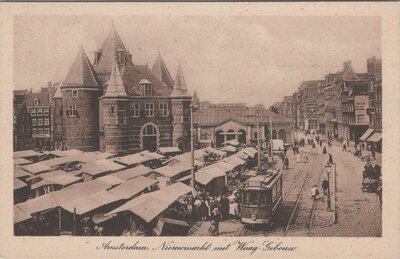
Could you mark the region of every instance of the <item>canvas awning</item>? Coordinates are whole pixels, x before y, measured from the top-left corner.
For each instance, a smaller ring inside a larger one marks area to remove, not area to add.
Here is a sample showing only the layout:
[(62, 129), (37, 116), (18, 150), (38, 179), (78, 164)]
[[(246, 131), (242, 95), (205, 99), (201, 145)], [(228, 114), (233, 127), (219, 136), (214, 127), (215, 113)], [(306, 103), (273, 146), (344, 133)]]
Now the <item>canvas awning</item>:
[(44, 173), (42, 172), (50, 171), (51, 169), (50, 167), (37, 163), (33, 164), (27, 165), (20, 167), (24, 170), (30, 173), (35, 174)]
[(80, 181), (82, 180), (82, 178), (66, 174), (62, 174), (60, 175), (56, 175), (49, 177), (47, 177), (40, 181), (32, 185), (31, 186), (32, 191), (33, 190), (41, 187), (47, 185), (56, 185), (67, 186)]
[(246, 161), (235, 156), (232, 156), (225, 158), (223, 161), (230, 164), (236, 168), (237, 167), (241, 165), (243, 165), (247, 162)]
[(17, 204), (18, 205), (14, 205), (14, 209), (13, 218), (14, 224), (19, 223), (32, 218), (32, 216)]
[(163, 176), (171, 178), (183, 172), (187, 171), (191, 169), (191, 167), (189, 164), (182, 162), (181, 163), (177, 163), (173, 165), (169, 165), (155, 169), (153, 170), (157, 173), (158, 173)]
[(128, 180), (141, 176), (145, 176), (153, 171), (154, 170), (150, 168), (142, 165), (139, 165), (139, 166), (127, 169), (124, 170), (113, 174), (111, 175), (117, 177), (123, 180)]
[(13, 157), (14, 159), (18, 158), (22, 158), (36, 156), (42, 154), (40, 153), (39, 153), (33, 150), (25, 150), (21, 151), (17, 151), (13, 153)]
[(363, 135), (358, 139), (361, 141), (366, 141), (366, 139), (372, 135), (374, 131), (375, 130), (370, 128), (368, 129), (367, 129)]
[(376, 133), (378, 132), (375, 133), (365, 141), (372, 142), (379, 142), (382, 138), (382, 134), (380, 133)]
[(207, 167), (195, 174), (195, 181), (203, 185), (206, 185), (210, 183), (214, 178), (223, 177), (227, 174), (219, 168), (217, 167)]
[(117, 196), (107, 191), (102, 191), (96, 193), (90, 194), (83, 197), (60, 204), (61, 207), (71, 213), (74, 213), (74, 209), (76, 210), (76, 214), (80, 215), (84, 214), (101, 207), (105, 205), (110, 204), (119, 200), (122, 200)]
[(93, 176), (103, 173), (117, 171), (125, 168), (125, 166), (121, 164), (116, 163), (112, 160), (106, 159), (101, 159), (103, 160), (98, 160), (84, 165), (82, 169), (84, 173)]
[(32, 162), (31, 161), (24, 158), (16, 158), (18, 159), (14, 159), (14, 164), (17, 165), (25, 165), (32, 164)]
[(125, 211), (129, 211), (138, 216), (147, 222), (150, 222), (168, 208), (170, 204), (177, 200), (182, 196), (190, 192), (191, 188), (184, 184), (180, 183), (176, 183), (169, 186), (162, 190), (144, 194), (130, 201), (118, 208), (106, 214), (106, 215), (110, 215)]
[(20, 166), (15, 166), (14, 169), (14, 177), (19, 178), (29, 177), (33, 176), (32, 174), (27, 172), (23, 170), (22, 170)]
[(235, 146), (239, 146), (240, 143), (236, 140), (234, 139), (230, 139), (232, 140), (229, 140), (223, 143), (224, 144)]
[(133, 154), (121, 157), (115, 158), (114, 161), (128, 166), (139, 164), (149, 161), (154, 160), (154, 158), (150, 156), (146, 156), (151, 153), (148, 153), (144, 154), (136, 153), (134, 154)]
[(205, 150), (209, 153), (213, 153), (217, 155), (222, 157), (222, 156), (226, 155), (226, 152), (210, 147), (206, 147)]
[(140, 176), (138, 177), (125, 182), (118, 186), (108, 191), (111, 193), (121, 198), (122, 199), (129, 199), (133, 197), (143, 191), (147, 188), (153, 185), (158, 183), (158, 181), (156, 180)]
[(220, 150), (227, 152), (236, 152), (237, 148), (229, 145), (224, 147)]
[(77, 183), (65, 188), (66, 189), (78, 189), (86, 192), (87, 193), (95, 193), (104, 190), (108, 190), (112, 188), (112, 185), (104, 181), (97, 179), (93, 180), (92, 180), (85, 182)]
[(155, 152), (151, 152), (153, 153), (149, 153), (142, 155), (144, 156), (146, 160), (157, 160), (165, 158), (166, 157)]
[(17, 178), (14, 177), (14, 190), (16, 190), (26, 187), (27, 185), (26, 183), (22, 181)]
[(108, 175), (101, 177), (97, 178), (98, 180), (103, 181), (113, 186), (115, 186), (121, 184), (125, 182), (125, 180), (123, 180), (113, 175)]
[(162, 154), (177, 153), (181, 153), (182, 151), (177, 147), (160, 147), (158, 150), (158, 152)]

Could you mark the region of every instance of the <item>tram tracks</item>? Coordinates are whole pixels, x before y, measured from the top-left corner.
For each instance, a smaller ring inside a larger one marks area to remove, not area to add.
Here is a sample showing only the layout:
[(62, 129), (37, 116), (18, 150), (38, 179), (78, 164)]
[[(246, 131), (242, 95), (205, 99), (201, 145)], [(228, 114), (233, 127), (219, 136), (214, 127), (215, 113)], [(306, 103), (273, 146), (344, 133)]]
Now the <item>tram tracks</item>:
[[(314, 162), (309, 164), (306, 168), (307, 172), (306, 176), (299, 192), (297, 196), (296, 202), (286, 226), (283, 233), (283, 236), (287, 236), (290, 231), (294, 232), (297, 231), (307, 231), (308, 236), (313, 234), (313, 222), (315, 217), (316, 205), (316, 200), (312, 199), (311, 209), (308, 205), (309, 201), (307, 196), (304, 200), (303, 197), (305, 186), (309, 187), (320, 182), (323, 170), (317, 174), (317, 178), (315, 175), (310, 175), (312, 169), (318, 168), (316, 165), (318, 160), (314, 159)], [(314, 181), (311, 180), (311, 185), (307, 185), (313, 177)]]
[[(280, 235), (287, 236), (289, 233), (303, 231), (307, 231), (307, 235), (313, 235), (314, 231), (314, 227), (313, 223), (315, 218), (317, 207), (317, 201), (311, 200), (309, 196), (304, 194), (304, 190), (308, 188), (309, 190), (314, 184), (318, 185), (321, 181), (321, 178), (323, 174), (322, 170), (318, 173), (311, 171), (316, 169), (320, 170), (320, 165), (317, 163), (324, 163), (316, 157), (313, 157), (308, 164), (298, 170), (293, 178), (293, 182), (287, 189), (283, 197), (282, 206), (287, 213), (283, 212), (277, 219), (276, 225), (274, 227), (264, 226), (264, 228), (257, 226), (244, 226), (240, 231), (239, 236), (275, 236)], [(310, 156), (314, 156), (318, 154), (311, 153)], [(290, 217), (287, 221), (287, 217), (290, 213)], [(285, 173), (283, 177), (288, 176)]]

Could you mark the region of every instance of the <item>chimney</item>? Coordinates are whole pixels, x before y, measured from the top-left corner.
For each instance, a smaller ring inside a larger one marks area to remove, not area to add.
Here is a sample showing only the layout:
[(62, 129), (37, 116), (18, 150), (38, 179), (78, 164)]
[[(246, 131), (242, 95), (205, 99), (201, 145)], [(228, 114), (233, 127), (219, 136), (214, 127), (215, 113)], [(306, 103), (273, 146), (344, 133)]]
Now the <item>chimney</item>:
[(102, 53), (103, 52), (99, 49), (97, 49), (94, 53), (94, 65), (95, 67), (98, 63)]

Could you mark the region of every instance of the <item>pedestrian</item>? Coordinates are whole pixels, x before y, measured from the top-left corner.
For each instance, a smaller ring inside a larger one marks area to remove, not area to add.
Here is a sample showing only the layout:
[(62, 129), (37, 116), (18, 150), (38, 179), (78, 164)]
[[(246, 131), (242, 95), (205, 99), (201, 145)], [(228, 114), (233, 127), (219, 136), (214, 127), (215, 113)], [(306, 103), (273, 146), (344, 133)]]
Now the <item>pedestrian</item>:
[(301, 162), (300, 158), (300, 154), (298, 153), (297, 152), (296, 161), (297, 163)]
[(284, 164), (284, 169), (288, 169), (289, 167), (289, 160), (287, 156), (286, 155), (283, 162)]
[(346, 144), (343, 144), (343, 150), (341, 151), (346, 151), (347, 149)]
[(216, 223), (213, 219), (210, 223), (210, 226), (208, 231), (208, 235), (211, 236), (218, 236), (218, 230), (216, 224)]
[(238, 205), (235, 199), (233, 202), (230, 202), (229, 207), (229, 213), (232, 219), (233, 218), (237, 218), (238, 212)]
[(201, 220), (201, 202), (199, 198), (197, 197), (196, 196), (194, 203), (194, 217), (195, 221), (197, 221)]
[(313, 140), (312, 143), (312, 148), (315, 148), (315, 144)]
[(292, 150), (293, 148), (293, 153), (295, 156), (296, 152), (296, 146), (293, 146)]
[(308, 158), (306, 154), (304, 152), (303, 157), (303, 162), (306, 163), (308, 162)]
[(328, 164), (329, 162), (329, 164), (333, 164), (333, 159), (332, 154), (329, 154)]
[(371, 151), (372, 156), (374, 159), (375, 161), (376, 159), (375, 155), (376, 156), (375, 150), (373, 147)]
[(322, 140), (319, 141), (320, 147), (322, 147)]
[(327, 196), (328, 195), (328, 191), (329, 183), (327, 179), (325, 177), (322, 182), (322, 186), (324, 194), (325, 195)]
[(324, 145), (323, 152), (321, 153), (326, 154), (327, 152), (326, 147)]
[(319, 195), (319, 193), (317, 185), (314, 185), (311, 189), (311, 199), (315, 200), (314, 201), (316, 200), (318, 195)]
[(215, 221), (215, 224), (217, 233), (218, 235), (219, 229), (219, 224), (221, 216), (219, 211), (218, 208), (214, 208), (212, 212), (211, 219), (211, 220)]

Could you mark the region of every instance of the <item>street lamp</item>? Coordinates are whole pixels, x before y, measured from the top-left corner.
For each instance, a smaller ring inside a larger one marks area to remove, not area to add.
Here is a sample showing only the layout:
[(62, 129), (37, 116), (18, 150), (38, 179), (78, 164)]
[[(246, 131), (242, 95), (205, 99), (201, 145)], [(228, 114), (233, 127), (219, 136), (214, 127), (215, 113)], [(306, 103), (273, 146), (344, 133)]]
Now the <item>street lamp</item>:
[(198, 106), (197, 101), (192, 99), (190, 106), (190, 122), (191, 146), (191, 182), (192, 192), (194, 196), (195, 194), (195, 173), (194, 154), (194, 135), (193, 116), (193, 111), (198, 109)]
[(330, 174), (332, 170), (332, 166), (330, 164), (326, 164), (328, 165), (325, 165), (325, 170), (327, 175), (328, 185), (327, 203), (327, 211), (331, 211), (331, 207), (330, 190)]

